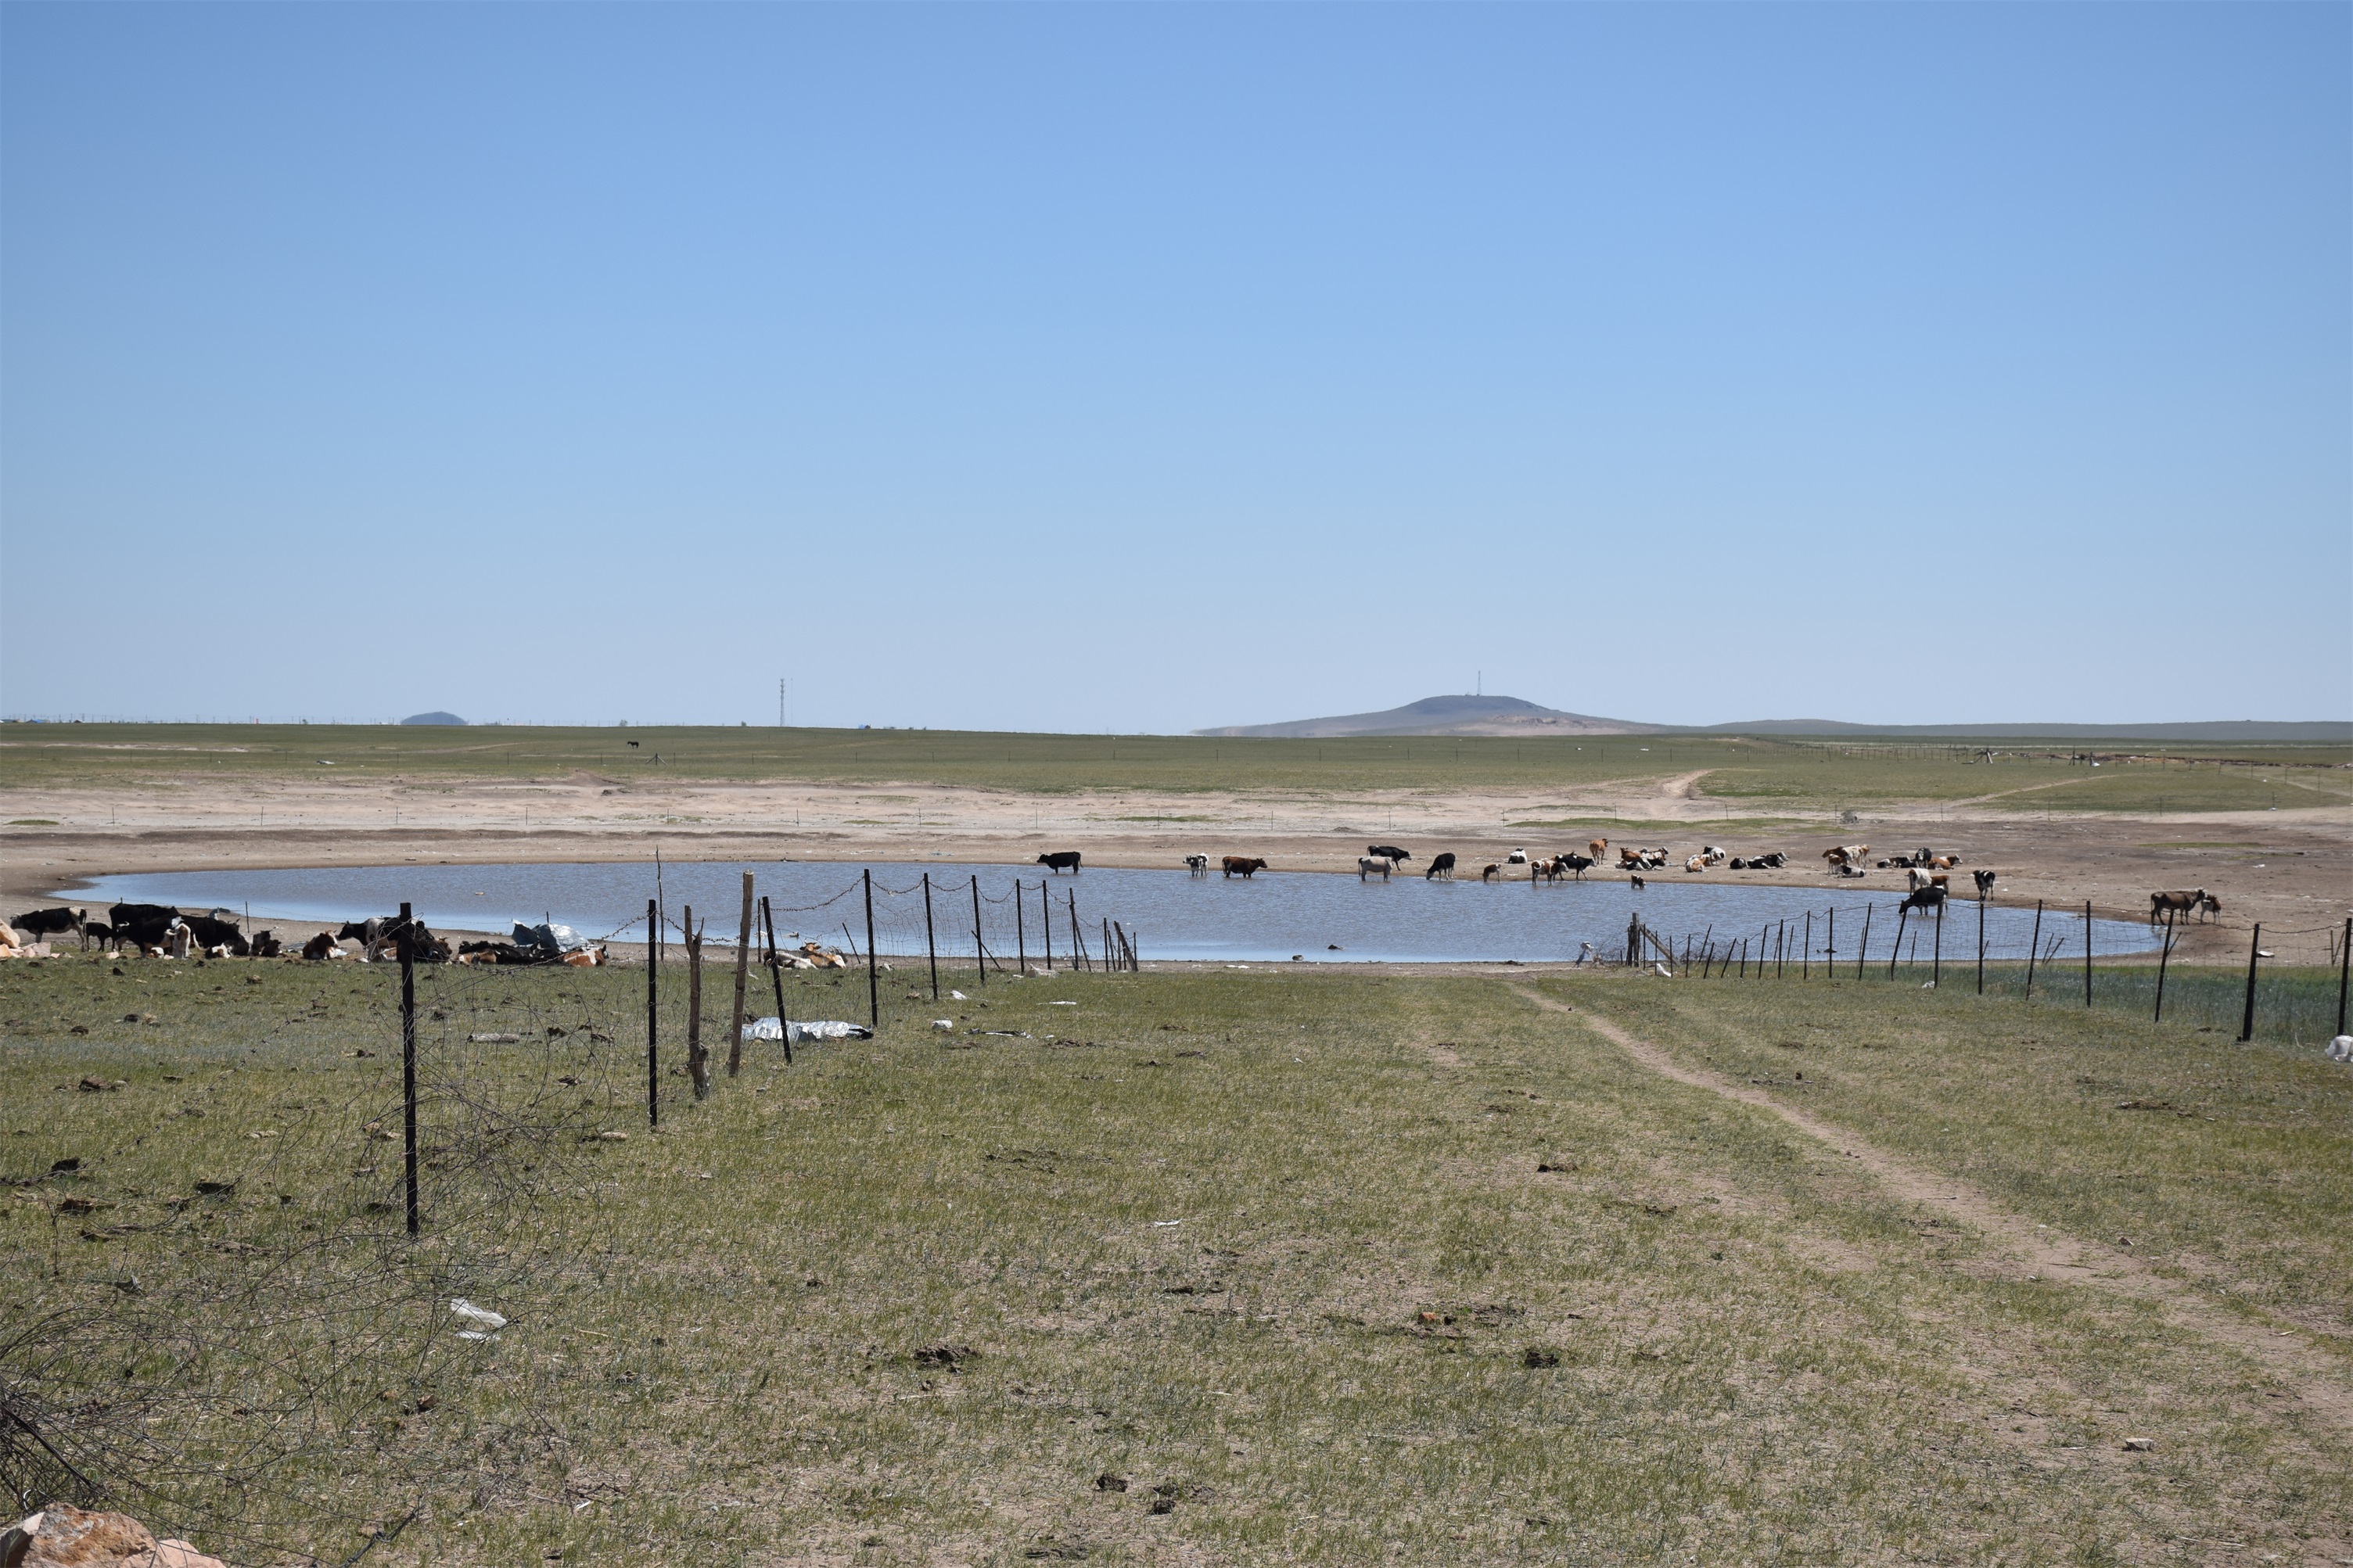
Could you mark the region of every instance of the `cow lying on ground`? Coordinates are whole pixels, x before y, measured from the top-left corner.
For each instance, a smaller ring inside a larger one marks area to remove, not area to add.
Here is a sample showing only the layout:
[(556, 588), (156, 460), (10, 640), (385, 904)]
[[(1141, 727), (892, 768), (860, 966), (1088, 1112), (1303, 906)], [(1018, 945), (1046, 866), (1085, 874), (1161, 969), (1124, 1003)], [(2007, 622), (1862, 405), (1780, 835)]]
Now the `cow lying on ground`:
[(1442, 874), (1451, 878), (1457, 864), (1456, 856), (1451, 852), (1441, 852), (1432, 858), (1425, 873), (1425, 880), (1433, 879)]
[(250, 940), (250, 955), (256, 958), (274, 958), (282, 954), (282, 945), (270, 930), (264, 929), (256, 932)]
[(1238, 875), (1249, 880), (1256, 871), (1265, 869), (1269, 864), (1264, 858), (1232, 856), (1224, 856), (1221, 862), (1224, 875), (1228, 879)]
[(1385, 880), (1389, 879), (1393, 868), (1387, 859), (1376, 857), (1358, 857), (1357, 863), (1361, 881), (1367, 879), (1371, 874), (1380, 874)]
[(1786, 852), (1774, 851), (1765, 855), (1743, 858), (1735, 857), (1729, 864), (1731, 869), (1753, 869), (1779, 868), (1787, 866), (1788, 858)]
[(1202, 854), (1190, 854), (1184, 858), (1185, 863), (1189, 871), (1198, 874), (1206, 872), (1208, 863), (1208, 856)]
[(1700, 873), (1705, 869), (1707, 862), (1704, 854), (1694, 854), (1686, 859), (1684, 869), (1687, 873)]
[(1528, 864), (1529, 858), (1525, 848), (1514, 848), (1507, 857), (1505, 864), (1514, 865)]
[(218, 947), (227, 949), (227, 956), (249, 956), (250, 947), (237, 923), (207, 916), (185, 917), (185, 921), (196, 943), (208, 950)]
[(315, 961), (343, 956), (335, 937), (322, 931), (307, 941), (301, 950), (301, 956), (306, 960)]
[(1081, 869), (1082, 853), (1077, 851), (1064, 851), (1040, 854), (1033, 863), (1047, 866), (1053, 874), (1067, 869), (1076, 875)]
[(1368, 847), (1366, 854), (1387, 859), (1394, 868), (1413, 858), (1410, 854), (1400, 847), (1393, 846), (1374, 845)]

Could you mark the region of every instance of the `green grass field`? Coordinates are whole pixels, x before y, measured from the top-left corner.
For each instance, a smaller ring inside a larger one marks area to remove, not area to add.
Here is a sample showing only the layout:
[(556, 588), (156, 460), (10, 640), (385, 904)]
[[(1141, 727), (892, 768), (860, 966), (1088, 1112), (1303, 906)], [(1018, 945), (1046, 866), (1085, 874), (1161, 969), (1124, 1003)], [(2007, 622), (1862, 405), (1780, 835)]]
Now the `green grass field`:
[(1725, 804), (1727, 819), (1999, 795), (1997, 805), (2046, 811), (2212, 809), (2341, 804), (2353, 796), (2341, 765), (2353, 749), (2319, 746), (2171, 747), (2169, 761), (2111, 762), (2096, 773), (2055, 756), (2046, 742), (1981, 763), (1978, 745), (1839, 745), (1737, 737), (1628, 736), (1552, 740), (1384, 738), (1329, 742), (801, 729), (309, 727), (210, 725), (9, 725), (0, 736), (0, 786), (123, 786), (192, 773), (237, 779), (322, 775), (322, 760), (343, 771), (448, 780), (542, 777), (584, 770), (616, 778), (913, 782), (1025, 792), (1152, 790), (1345, 795), (1354, 792), (1585, 788), (1711, 771), (1700, 792)]
[[(0, 1378), (47, 1414), (69, 1455), (144, 1455), (133, 1511), (244, 1563), (345, 1560), (379, 1530), (369, 1563), (1696, 1562), (2207, 1563), (2306, 1553), (2353, 1535), (2353, 1436), (2314, 1413), (2274, 1369), (2129, 1297), (2022, 1279), (1981, 1231), (1896, 1196), (1772, 1114), (1662, 1077), (1582, 1026), (1594, 1015), (2071, 1235), (2130, 1246), (2179, 1291), (2306, 1345), (2340, 1385), (2353, 1372), (2353, 1074), (2301, 1053), (2081, 1009), (1888, 986), (1232, 973), (1000, 979), (939, 1005), (890, 974), (883, 1039), (754, 1055), (703, 1104), (666, 1073), (662, 1130), (644, 1127), (643, 971), (422, 971), (426, 1243), (398, 1239), (396, 974), (387, 967), (73, 961), (1, 971), (0, 1166), (14, 1179)], [(860, 977), (788, 978), (795, 1016), (863, 1017)], [(445, 1297), (463, 1294), (514, 1320), (493, 1342), (456, 1341)], [(665, 1028), (676, 1059), (684, 984), (668, 973)]]

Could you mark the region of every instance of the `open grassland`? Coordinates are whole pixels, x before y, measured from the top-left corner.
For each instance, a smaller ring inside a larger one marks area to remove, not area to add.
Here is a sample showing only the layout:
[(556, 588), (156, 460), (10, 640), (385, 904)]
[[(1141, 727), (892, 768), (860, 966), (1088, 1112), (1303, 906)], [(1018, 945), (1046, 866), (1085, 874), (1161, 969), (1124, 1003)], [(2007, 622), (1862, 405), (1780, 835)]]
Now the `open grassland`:
[[(0, 1167), (12, 1176), (3, 1373), (69, 1436), (124, 1404), (163, 1453), (138, 1510), (242, 1561), (347, 1558), (383, 1527), (368, 1563), (1529, 1562), (2329, 1563), (2353, 1554), (2353, 1075), (2302, 1053), (2082, 1009), (1867, 984), (1668, 983), (1609, 973), (1526, 980), (1219, 972), (998, 980), (936, 1005), (890, 974), (881, 1040), (757, 1054), (701, 1105), (667, 1072), (660, 1132), (644, 1125), (643, 971), (421, 971), (427, 1243), (396, 1240), (396, 976), (383, 967), (70, 961), (1, 972)], [(206, 1312), (248, 1314), (242, 1344), (123, 1356), (123, 1332)], [(787, 979), (796, 1016), (862, 1017), (861, 976)], [(454, 1341), (444, 1296), (465, 1294), (515, 1319), (493, 1342)], [(670, 1055), (682, 1031), (676, 971), (663, 976)]]
[(649, 780), (900, 782), (1046, 795), (1077, 790), (1345, 795), (1355, 792), (1622, 789), (1700, 773), (1699, 795), (1723, 804), (1726, 819), (1878, 806), (1897, 802), (1982, 802), (1990, 808), (2042, 811), (2242, 810), (2342, 804), (2353, 798), (2352, 750), (2342, 746), (2266, 745), (2104, 749), (2099, 772), (2071, 762), (2064, 743), (1824, 743), (1737, 737), (1377, 738), (1330, 741), (744, 728), (487, 728), (184, 725), (10, 725), (0, 738), (0, 785), (107, 788), (194, 775), (244, 782), (320, 775), (324, 763), (350, 776), (474, 781), (521, 780), (586, 772), (624, 782)]

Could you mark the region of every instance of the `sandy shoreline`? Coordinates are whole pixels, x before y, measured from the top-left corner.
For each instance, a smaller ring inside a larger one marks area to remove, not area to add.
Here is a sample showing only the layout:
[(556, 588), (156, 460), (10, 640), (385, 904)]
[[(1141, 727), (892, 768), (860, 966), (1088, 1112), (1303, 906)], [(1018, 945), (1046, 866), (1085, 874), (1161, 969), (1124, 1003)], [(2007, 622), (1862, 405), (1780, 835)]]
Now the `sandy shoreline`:
[[(1583, 847), (1589, 837), (1671, 847), (1676, 860), (1655, 879), (1683, 879), (1680, 858), (1714, 840), (1734, 852), (1787, 849), (1794, 865), (1779, 873), (1706, 872), (1711, 879), (1851, 889), (1894, 887), (1901, 873), (1878, 872), (1861, 884), (1826, 878), (1817, 855), (1832, 842), (1869, 842), (1877, 855), (1924, 844), (1999, 871), (1998, 902), (2079, 907), (2088, 898), (2102, 915), (2145, 918), (2151, 889), (2205, 886), (2224, 900), (2225, 926), (2190, 930), (2176, 961), (2242, 958), (2251, 921), (2279, 930), (2324, 927), (2353, 912), (2353, 809), (2147, 816), (2029, 816), (1938, 805), (1865, 811), (1852, 824), (1792, 816), (1768, 825), (1736, 825), (1686, 777), (1586, 792), (1571, 809), (1528, 793), (1370, 793), (1347, 798), (1080, 792), (1048, 796), (925, 784), (841, 785), (807, 783), (620, 784), (589, 773), (559, 778), (458, 784), (396, 778), (243, 782), (189, 776), (132, 790), (9, 790), (7, 827), (0, 828), (0, 895), (14, 908), (71, 893), (93, 876), (190, 869), (650, 860), (773, 860), (916, 863), (935, 859), (1029, 867), (1041, 849), (1080, 849), (1092, 866), (1174, 868), (1190, 853), (1263, 856), (1275, 870), (1349, 873), (1368, 842), (1398, 842), (1422, 855), (1451, 848), (1469, 876), (1522, 846), (1535, 853)], [(1630, 828), (1514, 826), (1535, 812), (1639, 823)]]

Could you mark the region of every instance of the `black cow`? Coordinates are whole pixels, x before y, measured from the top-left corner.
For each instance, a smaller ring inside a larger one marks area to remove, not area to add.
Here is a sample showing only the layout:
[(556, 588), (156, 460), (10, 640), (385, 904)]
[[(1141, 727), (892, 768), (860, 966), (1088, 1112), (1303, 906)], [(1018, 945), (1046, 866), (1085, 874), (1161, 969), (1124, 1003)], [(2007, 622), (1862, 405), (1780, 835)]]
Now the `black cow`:
[(1939, 883), (1920, 888), (1902, 901), (1898, 910), (1926, 910), (1939, 907), (1947, 900), (1948, 889), (1945, 884)]
[(197, 945), (206, 949), (224, 945), (233, 956), (249, 956), (250, 948), (237, 922), (206, 916), (183, 917)]
[(175, 907), (126, 902), (113, 905), (109, 911), (110, 922), (120, 931), (125, 925), (159, 921), (166, 924), (179, 918), (180, 912)]
[(1458, 860), (1452, 852), (1440, 852), (1432, 858), (1425, 873), (1425, 880), (1433, 879), (1442, 873), (1451, 877)]
[(1990, 869), (1978, 869), (1971, 872), (1980, 901), (1988, 898), (1997, 879), (1997, 872)]
[(256, 932), (250, 941), (251, 956), (258, 958), (272, 958), (280, 956), (282, 952), (282, 945), (270, 930), (264, 929)]
[(373, 946), (385, 932), (399, 924), (399, 917), (396, 916), (372, 917), (361, 921), (345, 921), (335, 934), (335, 941), (357, 940), (366, 946)]
[(113, 944), (115, 938), (113, 929), (106, 923), (94, 921), (85, 921), (81, 933), (83, 945), (86, 949), (94, 940), (102, 952)]
[(1039, 855), (1034, 863), (1049, 867), (1050, 872), (1058, 873), (1066, 869), (1076, 875), (1081, 869), (1082, 853), (1077, 851), (1060, 851)]
[(87, 912), (86, 909), (59, 906), (28, 912), (15, 917), (8, 923), (29, 939), (38, 940), (53, 932), (79, 931), (84, 925)]
[(1577, 879), (1582, 880), (1584, 872), (1598, 863), (1593, 858), (1573, 853), (1559, 856), (1556, 864), (1571, 871)]
[(1368, 847), (1367, 855), (1386, 859), (1390, 862), (1393, 868), (1414, 857), (1399, 847), (1374, 845)]

